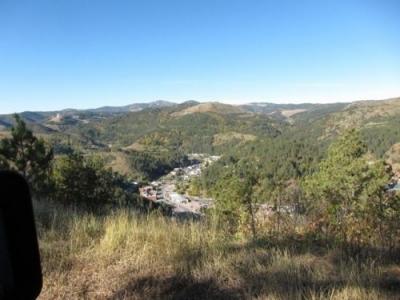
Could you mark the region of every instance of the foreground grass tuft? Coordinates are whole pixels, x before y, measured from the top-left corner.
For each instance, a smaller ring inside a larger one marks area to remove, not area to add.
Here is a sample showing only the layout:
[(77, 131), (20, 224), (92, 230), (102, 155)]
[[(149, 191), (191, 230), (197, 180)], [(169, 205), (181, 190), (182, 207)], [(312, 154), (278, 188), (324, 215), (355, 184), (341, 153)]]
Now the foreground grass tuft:
[(140, 216), (128, 210), (118, 210), (105, 215), (94, 215), (38, 202), (36, 208), (44, 275), (44, 286), (41, 299), (314, 299), (400, 299), (400, 267), (393, 262), (381, 261), (371, 257), (351, 260), (336, 250), (295, 247), (287, 243), (274, 243), (265, 237), (255, 241), (239, 240), (227, 237), (223, 229), (212, 223), (181, 223), (156, 215)]

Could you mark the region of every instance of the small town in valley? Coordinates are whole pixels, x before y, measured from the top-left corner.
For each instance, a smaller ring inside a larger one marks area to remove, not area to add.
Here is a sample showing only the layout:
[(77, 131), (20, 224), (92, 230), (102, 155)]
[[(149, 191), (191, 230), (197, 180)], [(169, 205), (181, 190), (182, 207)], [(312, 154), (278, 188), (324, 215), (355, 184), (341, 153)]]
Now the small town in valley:
[(158, 206), (165, 207), (171, 212), (171, 216), (180, 219), (190, 218), (193, 219), (197, 219), (202, 217), (205, 209), (210, 208), (213, 204), (213, 199), (204, 197), (192, 196), (186, 193), (178, 191), (178, 185), (183, 185), (195, 177), (200, 176), (202, 171), (220, 158), (220, 156), (213, 156), (195, 153), (188, 155), (189, 159), (194, 164), (184, 167), (174, 169), (166, 175), (160, 178), (159, 179), (139, 188), (140, 196), (144, 199)]

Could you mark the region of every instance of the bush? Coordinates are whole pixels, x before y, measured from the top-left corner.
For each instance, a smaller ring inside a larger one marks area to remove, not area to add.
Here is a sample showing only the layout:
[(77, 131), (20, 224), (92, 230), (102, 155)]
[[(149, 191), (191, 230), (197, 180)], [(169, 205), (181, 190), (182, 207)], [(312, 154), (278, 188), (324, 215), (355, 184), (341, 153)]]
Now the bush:
[(11, 137), (0, 140), (0, 170), (12, 170), (17, 172), (24, 176), (29, 184), (32, 191), (36, 197), (40, 197), (45, 196), (48, 191), (49, 183), (49, 179), (48, 175), (51, 168), (51, 164), (53, 159), (53, 150), (41, 139), (34, 136), (32, 132), (27, 127), (25, 122), (17, 115), (14, 115), (15, 125), (11, 128)]
[(105, 205), (109, 205), (133, 203), (136, 199), (136, 195), (134, 189), (130, 187), (129, 183), (119, 175), (106, 168), (103, 161), (97, 157), (85, 157), (79, 153), (72, 153), (72, 154), (60, 157), (56, 160), (53, 171), (54, 193), (54, 200), (58, 201), (65, 204), (70, 204), (82, 206), (91, 209), (100, 208)]

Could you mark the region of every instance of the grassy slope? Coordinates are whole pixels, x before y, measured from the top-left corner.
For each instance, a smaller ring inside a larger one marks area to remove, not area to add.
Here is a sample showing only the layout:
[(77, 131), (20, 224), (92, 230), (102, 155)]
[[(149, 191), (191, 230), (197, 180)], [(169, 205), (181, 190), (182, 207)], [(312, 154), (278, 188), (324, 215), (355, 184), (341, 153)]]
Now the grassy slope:
[(366, 128), (384, 125), (387, 120), (393, 117), (398, 117), (400, 113), (400, 98), (377, 101), (360, 101), (351, 103), (343, 107), (337, 111), (333, 111), (327, 115), (323, 123), (326, 135), (328, 135), (343, 131), (352, 128)]
[(241, 133), (261, 135), (271, 135), (278, 134), (281, 126), (282, 125), (277, 122), (264, 116), (255, 116), (251, 114), (227, 114), (211, 112), (196, 112), (174, 116), (174, 111), (169, 112), (166, 110), (158, 111), (157, 110), (135, 113), (131, 113), (121, 117), (115, 118), (101, 122), (89, 124), (80, 128), (75, 128), (82, 133), (91, 131), (96, 133), (96, 138), (107, 144), (114, 144), (120, 146), (125, 147), (137, 142), (142, 144), (142, 139), (153, 135), (162, 134), (163, 137), (171, 136), (179, 134), (181, 138), (191, 144), (196, 137), (201, 138), (210, 139), (209, 145), (212, 141), (213, 135), (229, 131), (233, 131)]
[(42, 203), (36, 206), (44, 273), (44, 286), (41, 299), (240, 299), (399, 299), (400, 265), (380, 263), (373, 257), (357, 260), (344, 259), (339, 251), (308, 246), (291, 239), (290, 243), (283, 241), (273, 243), (269, 240), (261, 237), (255, 241), (229, 239), (224, 232), (214, 224), (192, 223), (182, 224), (157, 216), (140, 217), (129, 211), (121, 210), (102, 217), (49, 206)]

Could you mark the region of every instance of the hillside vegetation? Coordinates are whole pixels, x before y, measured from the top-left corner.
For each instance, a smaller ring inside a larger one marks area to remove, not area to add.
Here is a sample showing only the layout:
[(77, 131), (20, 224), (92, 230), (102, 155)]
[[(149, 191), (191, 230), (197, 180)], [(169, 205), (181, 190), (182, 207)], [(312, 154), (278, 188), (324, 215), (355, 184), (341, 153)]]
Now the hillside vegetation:
[(400, 268), (391, 257), (385, 257), (382, 253), (377, 256), (350, 257), (328, 244), (320, 245), (299, 235), (274, 237), (269, 235), (261, 235), (256, 239), (231, 239), (222, 228), (212, 220), (206, 223), (180, 223), (155, 215), (144, 217), (125, 209), (111, 212), (103, 217), (59, 207), (49, 206), (37, 203), (35, 209), (38, 221), (45, 282), (40, 299), (252, 299), (320, 299), (353, 300), (398, 299), (400, 274)]
[(239, 107), (223, 104), (216, 102), (210, 102), (208, 103), (203, 103), (195, 105), (173, 113), (172, 116), (178, 117), (190, 114), (197, 113), (204, 113), (209, 112), (207, 113), (231, 114), (243, 113), (246, 111)]
[[(199, 103), (191, 101), (180, 104), (160, 103), (151, 107), (133, 108), (103, 108), (99, 110), (57, 112), (56, 120), (53, 113), (25, 113), (20, 116), (0, 118), (8, 122), (0, 140), (0, 169), (19, 171), (27, 180), (33, 193), (45, 278), (42, 299), (343, 299), (398, 299), (400, 295), (400, 196), (398, 189), (399, 144), (400, 140), (400, 99), (386, 101), (320, 105), (316, 104), (276, 105), (266, 103), (237, 106), (215, 103)], [(194, 202), (200, 207), (195, 217), (184, 210), (180, 216), (175, 212)], [(168, 195), (173, 202), (164, 202)]]

